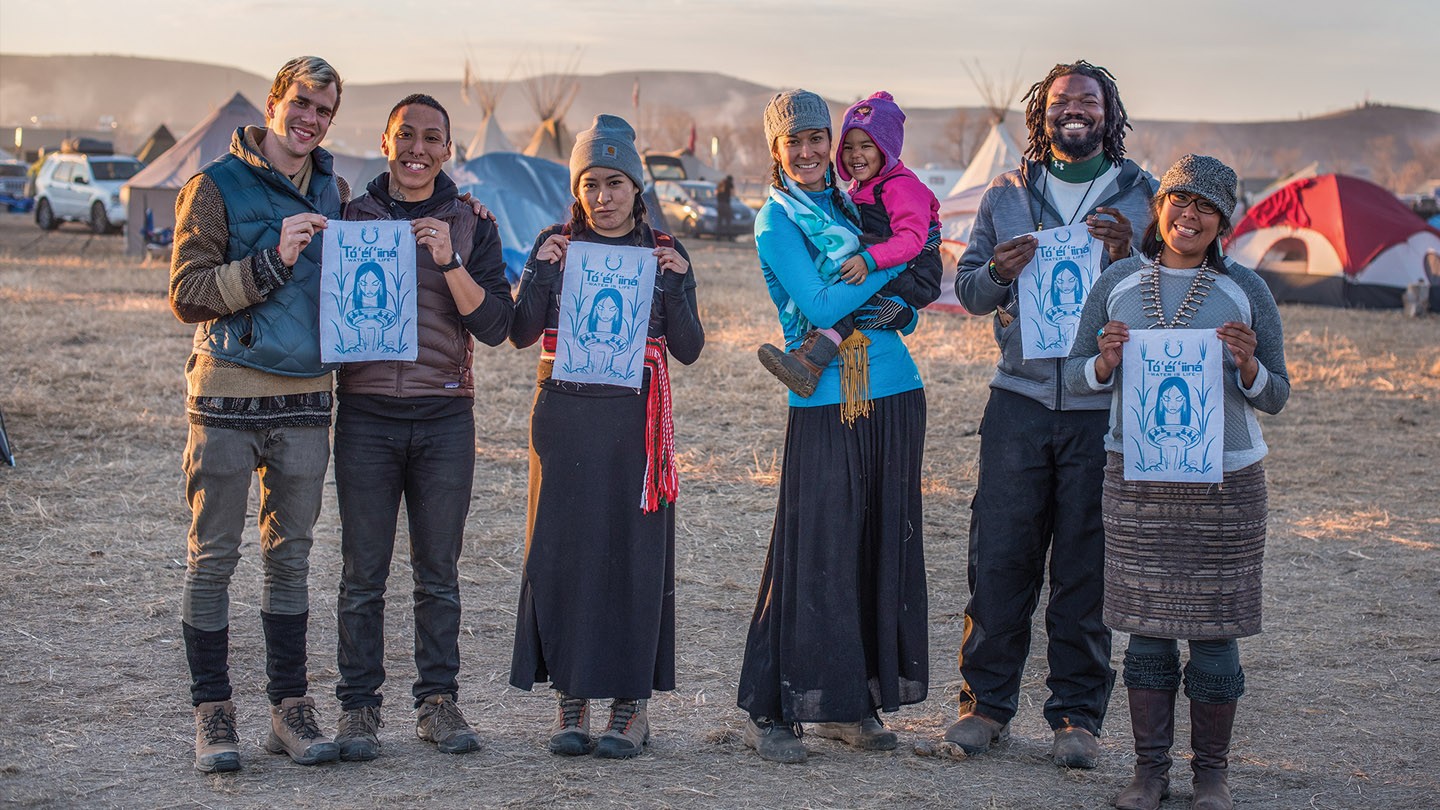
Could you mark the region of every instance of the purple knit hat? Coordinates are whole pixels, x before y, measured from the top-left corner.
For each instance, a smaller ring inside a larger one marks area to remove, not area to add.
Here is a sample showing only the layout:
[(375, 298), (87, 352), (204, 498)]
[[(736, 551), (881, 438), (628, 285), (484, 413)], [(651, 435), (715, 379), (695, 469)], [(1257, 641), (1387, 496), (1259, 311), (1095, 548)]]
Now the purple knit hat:
[(847, 182), (852, 179), (848, 169), (840, 158), (846, 134), (853, 129), (858, 129), (868, 134), (885, 157), (885, 164), (882, 174), (892, 169), (899, 161), (903, 145), (905, 115), (895, 102), (891, 94), (882, 90), (852, 105), (846, 112), (843, 118), (835, 163), (839, 176)]

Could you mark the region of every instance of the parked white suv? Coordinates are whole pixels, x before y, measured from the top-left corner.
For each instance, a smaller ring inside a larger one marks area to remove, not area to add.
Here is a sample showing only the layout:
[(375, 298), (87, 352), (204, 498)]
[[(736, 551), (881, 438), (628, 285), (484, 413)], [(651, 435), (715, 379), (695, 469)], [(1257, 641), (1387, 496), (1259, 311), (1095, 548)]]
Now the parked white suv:
[(47, 157), (37, 176), (34, 213), (37, 225), (45, 230), (53, 230), (63, 221), (86, 222), (95, 233), (105, 233), (125, 224), (126, 210), (120, 202), (120, 188), (144, 166), (141, 162), (130, 156), (93, 155), (78, 153), (56, 153)]

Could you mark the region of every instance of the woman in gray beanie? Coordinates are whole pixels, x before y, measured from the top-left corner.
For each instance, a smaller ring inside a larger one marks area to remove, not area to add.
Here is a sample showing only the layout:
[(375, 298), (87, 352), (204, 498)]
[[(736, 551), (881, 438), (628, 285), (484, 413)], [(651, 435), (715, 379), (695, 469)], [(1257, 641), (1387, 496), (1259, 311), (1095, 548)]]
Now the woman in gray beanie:
[[(1137, 256), (1116, 262), (1103, 272), (1088, 296), (1065, 371), (1066, 384), (1073, 393), (1113, 390), (1102, 508), (1105, 531), (1105, 624), (1131, 634), (1123, 665), (1137, 758), (1133, 780), (1114, 801), (1121, 810), (1154, 810), (1168, 794), (1176, 694), (1183, 680), (1177, 640), (1188, 639), (1190, 658), (1183, 671), (1184, 691), (1190, 703), (1194, 809), (1227, 810), (1232, 806), (1226, 773), (1236, 705), (1245, 685), (1237, 639), (1260, 632), (1262, 563), (1267, 521), (1266, 483), (1261, 459), (1268, 453), (1254, 412), (1279, 413), (1290, 392), (1278, 309), (1265, 283), (1251, 269), (1226, 261), (1219, 251), (1236, 203), (1236, 174), (1214, 157), (1185, 155), (1165, 173), (1152, 204), (1153, 217)], [(1121, 359), (1131, 329), (1214, 329), (1224, 347), (1223, 398), (1224, 437), (1223, 484), (1124, 480)]]
[[(806, 759), (799, 724), (810, 723), (810, 733), (874, 751), (896, 748), (897, 736), (881, 724), (876, 713), (923, 701), (928, 689), (927, 601), (922, 540), (921, 462), (925, 427), (925, 397), (920, 375), (898, 331), (860, 329), (860, 386), (868, 385), (868, 397), (847, 397), (841, 361), (827, 362), (810, 397), (791, 394), (779, 495), (770, 546), (746, 646), (736, 703), (750, 715), (743, 741), (766, 760), (791, 763)], [(879, 269), (858, 285), (846, 284), (832, 271), (858, 250), (858, 216), (833, 181), (829, 109), (823, 98), (798, 89), (775, 96), (765, 111), (765, 132), (774, 162), (771, 195), (756, 218), (756, 244), (762, 271), (789, 346), (798, 344), (811, 327), (830, 327), (868, 299), (904, 267)]]
[[(642, 167), (632, 127), (620, 117), (602, 114), (576, 140), (569, 164), (574, 201), (571, 220), (540, 232), (523, 271), (510, 339), (520, 349), (542, 340), (537, 391), (531, 417), (529, 495), (526, 547), (510, 682), (525, 691), (548, 679), (559, 701), (548, 747), (556, 754), (625, 758), (640, 754), (650, 735), (646, 703), (652, 692), (674, 690), (674, 501), (676, 484), (667, 364), (668, 355), (690, 365), (705, 345), (688, 254), (679, 242), (645, 223)], [(632, 388), (552, 379), (565, 257), (571, 241), (653, 248), (657, 266), (640, 397)], [(609, 718), (597, 742), (590, 735), (589, 699), (612, 698)]]

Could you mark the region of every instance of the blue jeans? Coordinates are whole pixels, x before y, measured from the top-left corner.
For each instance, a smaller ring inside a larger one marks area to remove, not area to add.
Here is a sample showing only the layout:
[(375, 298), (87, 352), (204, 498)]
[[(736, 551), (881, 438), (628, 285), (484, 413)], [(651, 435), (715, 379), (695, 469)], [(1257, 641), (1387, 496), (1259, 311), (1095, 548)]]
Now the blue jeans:
[(182, 605), (183, 622), (203, 631), (219, 631), (229, 626), (228, 585), (238, 562), (252, 479), (258, 472), (260, 548), (263, 582), (260, 610), (274, 615), (298, 615), (308, 611), (308, 559), (313, 540), (313, 528), (319, 514), (329, 455), (329, 430), (324, 427), (292, 427), (253, 431), (191, 425), (183, 460), (187, 499), (192, 511)]
[(968, 571), (971, 598), (965, 610), (965, 631), (960, 654), (962, 712), (973, 710), (997, 722), (1008, 723), (1017, 711), (1019, 685), (1031, 642), (1031, 620), (1048, 573), (1049, 589), (1046, 619), (1049, 697), (1043, 711), (1050, 727), (1077, 726), (1099, 734), (1115, 677), (1110, 665), (1111, 633), (1102, 621), (1104, 536), (1100, 506), (1106, 457), (1102, 441), (1109, 420), (1106, 411), (1053, 411), (1026, 396), (994, 389), (983, 416), (977, 489), (972, 506)]
[(385, 587), (391, 565), (400, 500), (404, 497), (408, 519), (414, 607), (416, 680), (413, 689), (416, 705), (432, 694), (458, 694), (460, 601), (458, 571), (465, 521), (470, 505), (475, 453), (473, 411), (431, 420), (392, 419), (348, 407), (342, 396), (337, 413), (335, 435), (336, 482), (342, 523), (342, 576), (337, 604), (339, 631), (337, 696), (345, 709), (380, 705), (383, 680)]

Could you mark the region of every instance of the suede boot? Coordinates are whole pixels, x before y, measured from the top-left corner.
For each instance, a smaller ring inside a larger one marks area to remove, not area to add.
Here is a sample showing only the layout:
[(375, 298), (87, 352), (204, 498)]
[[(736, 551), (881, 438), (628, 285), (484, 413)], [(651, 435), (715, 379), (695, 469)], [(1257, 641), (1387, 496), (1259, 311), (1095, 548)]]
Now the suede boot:
[(182, 628), (191, 680), (192, 704), (197, 707), (203, 704), (229, 701), (233, 697), (228, 675), (228, 627), (213, 631), (204, 631), (182, 622)]
[(760, 362), (798, 396), (806, 398), (812, 395), (824, 370), (835, 358), (839, 351), (839, 346), (819, 330), (810, 330), (801, 345), (790, 352), (786, 352), (768, 343), (761, 346), (758, 352)]
[(1114, 800), (1115, 807), (1121, 810), (1157, 810), (1162, 799), (1169, 797), (1169, 772), (1172, 762), (1170, 750), (1173, 745), (1175, 690), (1133, 689), (1128, 690), (1130, 713), (1137, 757), (1132, 781)]
[(294, 615), (274, 614), (262, 611), (261, 615), (266, 647), (267, 694), (272, 705), (278, 705), (287, 698), (302, 697), (306, 695), (308, 684), (306, 638), (308, 622), (308, 612)]
[(1233, 810), (1233, 803), (1228, 785), (1228, 757), (1237, 702), (1233, 701), (1226, 703), (1202, 703), (1192, 699), (1190, 703), (1192, 730), (1191, 741), (1193, 753), (1192, 763), (1194, 795), (1192, 810)]

